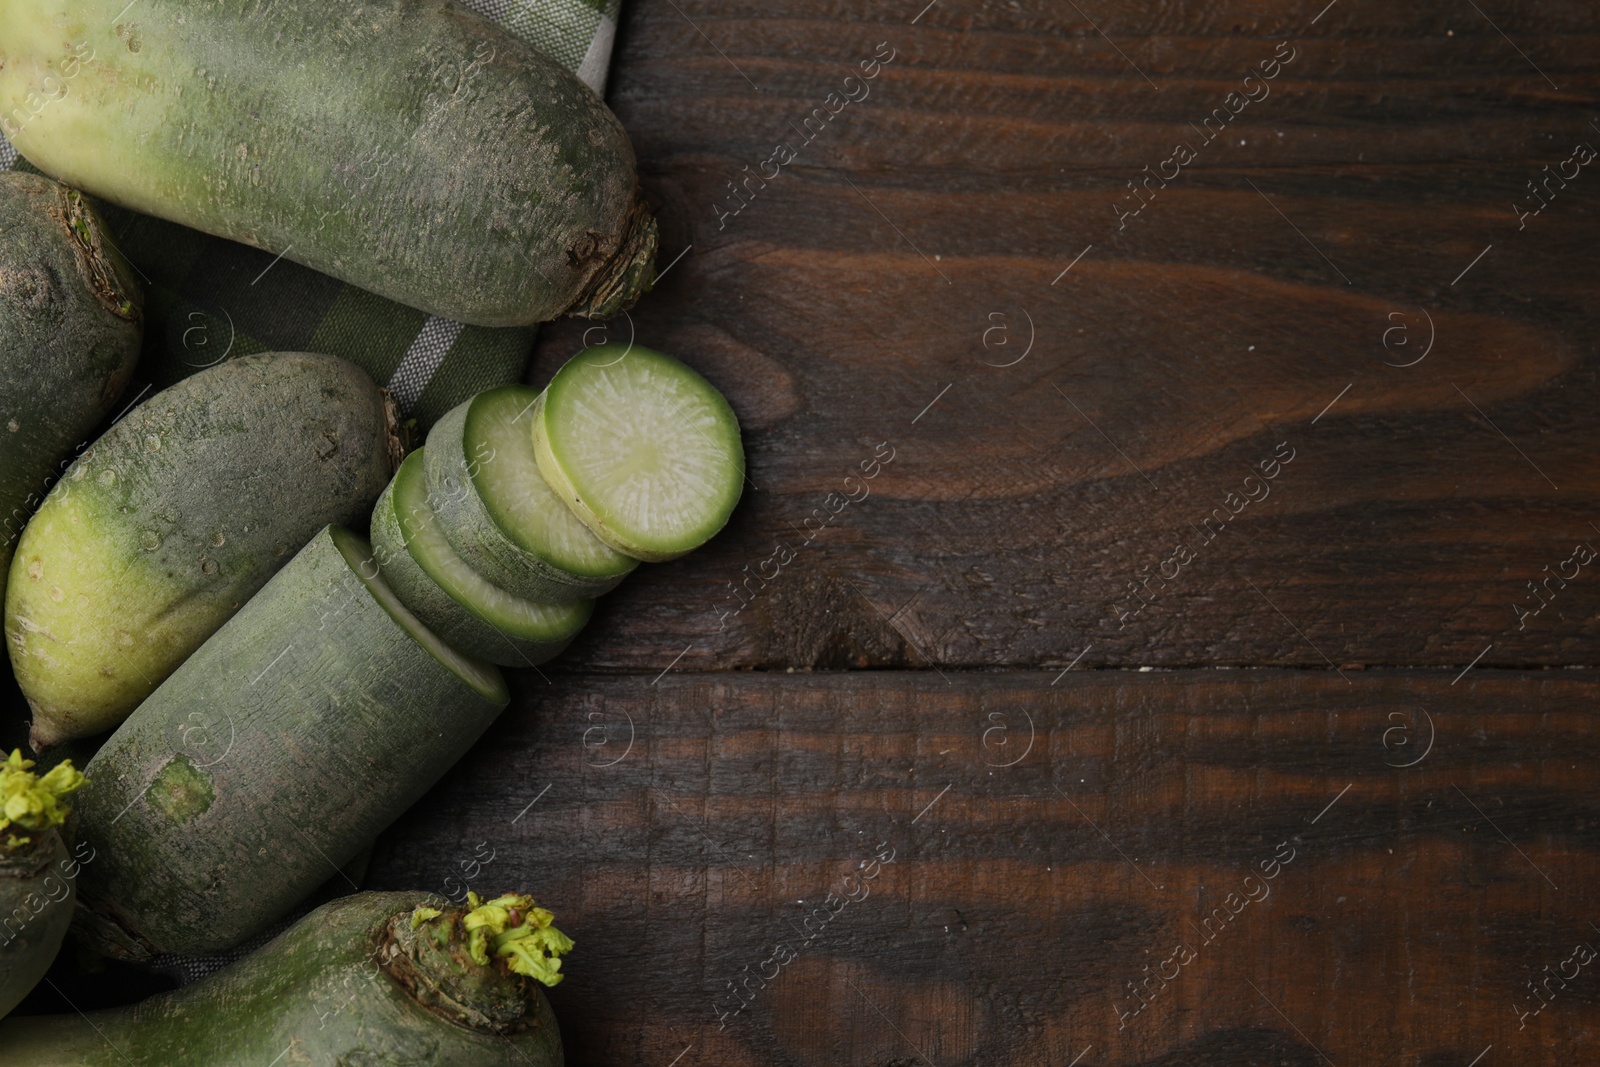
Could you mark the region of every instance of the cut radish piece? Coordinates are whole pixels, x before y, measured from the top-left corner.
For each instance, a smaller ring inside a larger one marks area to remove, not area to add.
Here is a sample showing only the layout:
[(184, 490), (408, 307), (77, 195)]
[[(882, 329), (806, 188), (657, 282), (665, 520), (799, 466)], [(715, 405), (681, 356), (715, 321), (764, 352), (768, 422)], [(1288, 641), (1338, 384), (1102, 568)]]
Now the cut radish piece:
[(533, 453), (531, 428), (538, 391), (519, 385), (485, 391), (445, 415), (428, 434), (426, 472), (429, 500), (452, 547), (480, 576), (515, 596), (538, 602), (591, 598), (609, 591), (637, 566), (637, 561), (604, 544), (562, 503), (541, 474)]
[(538, 466), (546, 481), (601, 540), (629, 556), (646, 561), (668, 561), (696, 549), (724, 526), (741, 495), (745, 464), (738, 420), (723, 396), (699, 374), (672, 358), (638, 346), (605, 345), (582, 352), (556, 374), (534, 412), (533, 436)]
[[(109, 954), (140, 960), (164, 953), (213, 954), (238, 945), (273, 924), (421, 798), (478, 739), (510, 699), (501, 670), (450, 648), (413, 615), (381, 578), (366, 540), (332, 525), (319, 533), (143, 702), (90, 760), (95, 771), (77, 798), (77, 839), (89, 843), (98, 857), (79, 872), (79, 917), (88, 940)], [(187, 1053), (142, 1062), (198, 1062)]]
[(429, 502), (424, 471), (426, 450), (419, 450), (408, 457), (376, 506), (372, 521), (373, 546), (384, 580), (422, 622), (459, 651), (505, 666), (538, 666), (559, 654), (587, 622), (593, 611), (592, 599), (540, 604), (516, 597), (483, 578), (452, 549)]

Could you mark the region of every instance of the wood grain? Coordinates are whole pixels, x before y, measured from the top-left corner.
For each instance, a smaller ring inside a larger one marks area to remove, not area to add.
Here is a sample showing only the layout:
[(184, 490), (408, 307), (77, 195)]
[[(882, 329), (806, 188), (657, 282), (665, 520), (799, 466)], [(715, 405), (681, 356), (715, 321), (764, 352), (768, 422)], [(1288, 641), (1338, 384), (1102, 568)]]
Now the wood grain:
[[(613, 89), (675, 261), (656, 293), (605, 335), (676, 351), (727, 390), (747, 429), (751, 484), (731, 526), (701, 553), (631, 578), (562, 663), (576, 674), (523, 695), (477, 776), (442, 787), (452, 818), (410, 818), (379, 854), (381, 883), (428, 885), (457, 873), (455, 851), (505, 840), (495, 877), (537, 879), (596, 953), (555, 996), (577, 1063), (1249, 1065), (1396, 1062), (1439, 1067), (1590, 1059), (1597, 997), (1583, 970), (1535, 1017), (1528, 983), (1561, 968), (1594, 930), (1592, 673), (1527, 669), (1596, 664), (1600, 586), (1573, 548), (1596, 540), (1596, 192), (1586, 169), (1538, 206), (1528, 188), (1597, 137), (1594, 13), (1584, 5), (1039, 3), (643, 3), (631, 6)], [(880, 841), (898, 850), (869, 893), (808, 939), (804, 921)], [(1214, 938), (1201, 925), (1284, 841), (1296, 858)], [(1202, 124), (1285, 41), (1295, 55), (1213, 140)], [(882, 42), (895, 51), (863, 99), (815, 116)], [(535, 382), (596, 335), (571, 324), (543, 334)], [(779, 945), (804, 947), (744, 1007), (727, 983), (771, 971)], [(799, 148), (778, 177), (755, 178), (781, 141)], [(1153, 979), (1182, 944), (1196, 953), (1170, 984)], [(1195, 159), (1132, 192), (1184, 143)]]
[[(1083, 672), (938, 675), (931, 672), (633, 677), (562, 676), (527, 688), (470, 759), (379, 846), (370, 885), (448, 890), (531, 887), (578, 943), (567, 982), (552, 992), (573, 1064), (723, 1065), (1066, 1064), (1090, 1047), (1081, 1064), (1468, 1063), (1492, 1043), (1490, 1065), (1587, 1063), (1600, 1029), (1600, 960), (1585, 966), (1521, 1030), (1517, 1013), (1537, 1006), (1526, 986), (1584, 942), (1595, 947), (1600, 837), (1593, 713), (1600, 691), (1591, 672), (1474, 672), (1453, 687), (1449, 672), (1366, 672), (1347, 684), (1331, 674), (1299, 671)], [(1126, 986), (1163, 969), (1176, 980), (1150, 984), (1144, 1011)], [(760, 973), (742, 1011), (727, 984)], [(826, 894), (856, 898), (823, 923)], [(490, 852), (494, 858), (466, 880), (462, 864)], [(1162, 967), (1183, 944), (1195, 958)], [(887, 849), (893, 862), (860, 868)]]
[[(1600, 137), (1600, 29), (1587, 2), (1020, 0), (628, 0), (611, 90), (662, 223), (664, 280), (624, 321), (546, 328), (531, 379), (540, 384), (585, 343), (634, 340), (684, 357), (726, 391), (745, 424), (751, 485), (729, 528), (698, 554), (632, 576), (547, 679), (530, 673), (491, 736), (379, 844), (372, 888), (532, 890), (578, 941), (567, 982), (552, 992), (573, 1064), (714, 1067), (1349, 1067), (1554, 1067), (1597, 1060), (1600, 958), (1530, 991), (1600, 937), (1594, 710), (1600, 694), (1600, 573), (1573, 546), (1598, 544), (1600, 172), (1585, 164), (1534, 216), (1528, 187)], [(781, 142), (796, 148), (777, 176), (756, 177)], [(1184, 144), (1195, 158), (1134, 192)], [(893, 52), (868, 81), (861, 61)], [(1260, 64), (1293, 49), (1270, 80)]]
[[(1598, 145), (1594, 17), (1584, 4), (1482, 8), (1341, 1), (1311, 24), (1322, 5), (1130, 3), (1099, 11), (1047, 3), (937, 3), (913, 26), (920, 3), (660, 4), (632, 4), (612, 93), (664, 222), (664, 263), (684, 251), (655, 293), (607, 335), (665, 348), (702, 367), (731, 397), (746, 425), (751, 484), (734, 524), (701, 554), (639, 574), (572, 654), (587, 668), (653, 671), (684, 650), (679, 669), (1064, 666), (1088, 648), (1083, 665), (1465, 666), (1492, 644), (1482, 666), (1595, 664), (1600, 584), (1586, 571), (1520, 630), (1518, 611), (1581, 540), (1597, 543), (1595, 272), (1600, 177), (1585, 169), (1521, 224), (1512, 206), (1582, 141)], [(885, 441), (897, 456), (860, 501), (831, 516), (829, 497)], [(803, 124), (883, 44), (894, 56), (834, 117)], [(541, 380), (596, 332), (579, 323), (546, 332), (535, 370)], [(1282, 444), (1296, 455), (1261, 501), (1231, 512), (1253, 470)], [(1137, 199), (1128, 184), (1159, 172), (1181, 142), (1197, 157)], [(785, 140), (799, 152), (775, 179), (750, 178)], [(1254, 68), (1256, 100), (1234, 116), (1227, 101)], [(1156, 577), (1181, 543), (1196, 557), (1171, 581)], [(1294, 55), (1268, 82), (1259, 73), (1286, 46)], [(796, 560), (771, 577), (786, 544)]]

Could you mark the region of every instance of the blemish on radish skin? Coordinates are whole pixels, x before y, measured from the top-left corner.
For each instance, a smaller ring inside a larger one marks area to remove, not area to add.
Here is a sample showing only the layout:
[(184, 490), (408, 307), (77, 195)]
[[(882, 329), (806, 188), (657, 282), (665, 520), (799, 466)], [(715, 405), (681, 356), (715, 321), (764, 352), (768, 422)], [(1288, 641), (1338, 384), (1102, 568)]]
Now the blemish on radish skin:
[(208, 811), (214, 799), (214, 789), (209, 777), (196, 768), (186, 756), (180, 754), (169, 760), (153, 781), (147, 793), (150, 804), (173, 822), (181, 824), (192, 821)]

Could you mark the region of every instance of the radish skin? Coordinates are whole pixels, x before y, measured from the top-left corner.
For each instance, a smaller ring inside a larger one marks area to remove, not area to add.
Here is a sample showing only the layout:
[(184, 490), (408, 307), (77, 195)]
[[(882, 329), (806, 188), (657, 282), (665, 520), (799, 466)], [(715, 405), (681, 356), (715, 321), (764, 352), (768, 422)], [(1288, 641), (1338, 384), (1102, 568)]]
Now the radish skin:
[(423, 795), (472, 745), (510, 700), (499, 669), (455, 652), (417, 621), (380, 579), (368, 543), (345, 529), (323, 530), (243, 608), (146, 700), (91, 760), (78, 804), (79, 834), (101, 857), (80, 877), (80, 926), (91, 942), (109, 954), (140, 960), (160, 953), (205, 954), (227, 949), (262, 931), (307, 896)]
[(109, 244), (101, 221), (80, 193), (37, 176), (19, 172), (0, 173), (0, 527), (0, 597), (13, 553), (25, 523), (67, 465), (58, 461), (82, 444), (115, 405), (137, 363), (142, 337), (142, 291), (127, 265)]
[[(419, 896), (414, 893), (360, 893), (324, 905), (247, 958), (195, 984), (124, 1008), (80, 1014), (17, 1018), (0, 1023), (0, 1046), (6, 1061), (37, 1067), (298, 1067), (423, 1064), (433, 1067), (561, 1067), (564, 1061), (558, 1026), (546, 999), (530, 979), (509, 972), (502, 957), (483, 965), (466, 957), (459, 935), (440, 946), (426, 939), (432, 925), (410, 930)], [(450, 906), (439, 897), (421, 899), (438, 912)]]
[(383, 578), (412, 612), (450, 645), (466, 653), (503, 666), (536, 667), (560, 654), (588, 621), (594, 608), (592, 599), (543, 604), (518, 598), (487, 581), (453, 551), (429, 502), (424, 471), (425, 449), (410, 454), (375, 507), (372, 520), (373, 547)]
[(443, 0), (137, 0), (0, 0), (0, 131), (38, 168), (109, 202), (266, 250), (399, 302), (456, 320), (486, 326), (524, 326), (568, 314), (608, 317), (628, 307), (652, 281), (658, 229), (639, 192), (634, 155), (622, 127), (597, 96), (558, 62), (489, 20)]
[(73, 862), (58, 831), (53, 829), (37, 835), (38, 840), (19, 854), (6, 854), (0, 849), (0, 1019), (6, 1015), (32, 991), (55, 959), (70, 927), (75, 899), (75, 880), (64, 877)]
[(15, 674), (34, 711), (32, 741), (39, 751), (66, 738), (88, 736), (115, 726), (323, 526), (333, 522), (361, 524), (393, 470), (392, 414), (381, 391), (355, 365), (330, 356), (278, 353), (250, 356), (202, 371), (140, 404), (78, 458), (26, 528), (12, 564), (6, 603), (6, 633)]
[(60, 829), (71, 811), (64, 799), (83, 785), (83, 776), (67, 761), (43, 774), (33, 774), (34, 761), (24, 760), (19, 749), (0, 765), (0, 1018), (10, 1012), (44, 976), (60, 949), (72, 919), (79, 862), (68, 854)]

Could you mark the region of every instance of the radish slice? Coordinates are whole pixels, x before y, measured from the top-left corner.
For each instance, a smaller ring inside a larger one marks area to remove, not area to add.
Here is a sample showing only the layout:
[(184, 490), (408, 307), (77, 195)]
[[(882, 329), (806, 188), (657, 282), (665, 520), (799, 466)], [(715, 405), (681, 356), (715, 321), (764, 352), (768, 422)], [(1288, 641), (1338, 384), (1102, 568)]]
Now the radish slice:
[(674, 359), (644, 348), (606, 345), (584, 351), (558, 372), (534, 410), (533, 438), (539, 470), (554, 490), (599, 539), (633, 558), (655, 562), (675, 559), (698, 547), (723, 528), (741, 495), (745, 462), (738, 420), (722, 394), (692, 369)]

